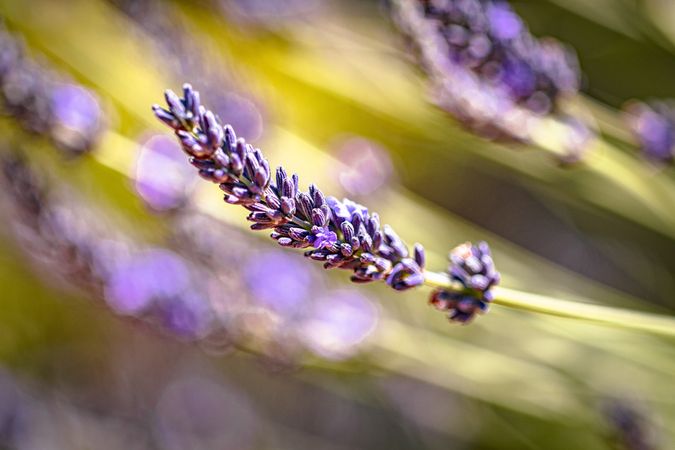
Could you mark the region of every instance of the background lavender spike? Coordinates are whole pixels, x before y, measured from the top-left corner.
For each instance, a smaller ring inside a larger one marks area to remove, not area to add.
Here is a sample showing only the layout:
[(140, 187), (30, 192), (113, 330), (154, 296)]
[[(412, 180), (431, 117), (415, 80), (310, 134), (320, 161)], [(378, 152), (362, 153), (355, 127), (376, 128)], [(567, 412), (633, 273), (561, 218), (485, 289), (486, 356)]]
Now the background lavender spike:
[(638, 102), (631, 102), (625, 108), (626, 120), (645, 158), (657, 163), (672, 163), (675, 159), (675, 101), (656, 101), (649, 104)]
[(0, 100), (3, 112), (18, 120), (24, 129), (47, 137), (58, 147), (70, 155), (78, 155), (91, 150), (103, 131), (105, 122), (98, 97), (89, 90), (48, 69), (45, 65), (37, 62), (27, 56), (22, 41), (13, 35), (0, 23)]
[(97, 299), (102, 299), (118, 314), (134, 317), (158, 326), (176, 337), (190, 340), (203, 337), (211, 330), (213, 316), (206, 298), (206, 294), (196, 267), (169, 249), (142, 247), (117, 227), (106, 226), (96, 219), (100, 212), (59, 194), (59, 189), (48, 188), (40, 172), (30, 167), (23, 158), (9, 154), (0, 160), (4, 190), (3, 205), (11, 219), (9, 225), (21, 243), (21, 248), (42, 273), (48, 274), (49, 279)]
[[(152, 109), (160, 120), (175, 130), (184, 150), (190, 157), (190, 162), (199, 169), (204, 178), (216, 183), (226, 192), (225, 202), (242, 205), (252, 212), (247, 216), (253, 230), (274, 229), (272, 236), (281, 246), (310, 249), (304, 254), (309, 258), (324, 262), (324, 268), (341, 268), (353, 271), (352, 280), (358, 282), (384, 280), (397, 291), (419, 286), (424, 282), (423, 268), (418, 262), (424, 262), (422, 247), (417, 248), (418, 260), (408, 258), (409, 250), (389, 226), (380, 229), (378, 214), (369, 214), (366, 208), (347, 199), (342, 201), (326, 196), (314, 185), (310, 185), (308, 193), (298, 193), (297, 175), (290, 181), (284, 169), (279, 167), (273, 181), (269, 166), (259, 149), (255, 149), (240, 138), (234, 143), (236, 136), (229, 125), (223, 126), (208, 109), (201, 110), (198, 117), (194, 117), (187, 107), (197, 102), (199, 95), (188, 85), (184, 85), (184, 98), (178, 101), (173, 91), (167, 91), (168, 111), (155, 104)], [(345, 222), (351, 224), (353, 235), (348, 225), (350, 236), (345, 237), (341, 228)], [(212, 175), (216, 172), (223, 175), (216, 178)], [(296, 200), (300, 208), (294, 208)], [(244, 163), (243, 170), (238, 161)], [(213, 141), (214, 136), (219, 142)]]
[[(581, 77), (577, 60), (572, 50), (551, 39), (538, 39), (532, 36), (524, 23), (505, 1), (481, 0), (393, 0), (395, 19), (399, 27), (415, 47), (420, 63), (430, 78), (433, 101), (440, 107), (446, 110), (471, 130), (487, 138), (531, 142), (533, 128), (540, 117), (554, 114), (565, 124), (572, 119), (560, 109), (562, 99), (577, 94)], [(588, 125), (577, 119), (565, 127), (567, 136), (561, 144), (567, 153), (560, 155), (561, 162), (568, 163), (578, 161), (594, 134)]]

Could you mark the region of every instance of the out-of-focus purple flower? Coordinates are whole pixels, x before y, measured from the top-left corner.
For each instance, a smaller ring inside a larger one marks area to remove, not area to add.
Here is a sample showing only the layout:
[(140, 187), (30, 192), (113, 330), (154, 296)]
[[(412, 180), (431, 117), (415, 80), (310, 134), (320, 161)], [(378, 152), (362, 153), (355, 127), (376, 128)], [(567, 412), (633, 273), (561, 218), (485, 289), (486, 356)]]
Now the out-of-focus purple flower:
[(178, 295), (167, 297), (161, 297), (156, 306), (159, 317), (160, 325), (173, 335), (184, 338), (193, 339), (201, 337), (205, 335), (212, 323), (213, 314), (209, 306), (208, 299), (199, 293), (189, 289), (183, 291)]
[(352, 195), (363, 196), (371, 194), (387, 183), (393, 174), (393, 165), (387, 151), (373, 142), (363, 138), (355, 137), (348, 139), (337, 146), (335, 153), (336, 158), (343, 164), (340, 168), (331, 167), (332, 174), (337, 173), (338, 180), (345, 191)]
[(22, 42), (0, 25), (0, 98), (4, 111), (14, 117), (28, 131), (46, 136), (53, 141), (55, 145), (62, 149), (70, 155), (77, 155), (91, 150), (104, 128), (103, 114), (97, 97), (90, 91), (78, 85), (66, 81), (64, 76), (58, 74), (29, 58), (25, 53)]
[(231, 124), (240, 134), (250, 141), (255, 141), (259, 139), (263, 132), (263, 117), (257, 105), (249, 98), (232, 91), (220, 91), (216, 89), (209, 89), (218, 94), (210, 97), (213, 98), (213, 111), (224, 121)]
[(675, 158), (675, 104), (671, 102), (654, 102), (649, 105), (638, 102), (632, 102), (626, 108), (626, 114), (629, 125), (645, 157), (655, 162), (666, 163), (672, 162)]
[[(417, 48), (418, 59), (430, 78), (433, 102), (454, 116), (468, 128), (486, 138), (530, 142), (535, 142), (535, 128), (544, 126), (543, 117), (557, 118), (562, 112), (560, 106), (563, 99), (578, 94), (580, 73), (574, 52), (552, 39), (536, 39), (506, 2), (489, 0), (394, 0), (394, 12), (399, 26)], [(583, 152), (577, 149), (571, 149), (573, 156), (566, 155), (567, 147), (563, 141), (559, 155), (564, 162), (570, 162)], [(559, 127), (567, 129), (563, 121)], [(569, 134), (577, 131), (569, 127)]]
[(174, 139), (164, 135), (155, 135), (145, 141), (139, 150), (135, 167), (135, 187), (139, 195), (150, 208), (157, 211), (165, 211), (177, 208), (184, 204), (191, 189), (197, 179), (194, 170), (184, 164), (184, 157), (181, 149)]
[(378, 321), (379, 312), (372, 302), (366, 297), (352, 290), (341, 290), (331, 292), (316, 299), (301, 326), (301, 337), (306, 346), (313, 352), (324, 358), (338, 360), (345, 359), (353, 355), (358, 351), (359, 347), (375, 328)]
[(510, 7), (506, 2), (496, 2), (487, 5), (487, 11), (486, 11), (491, 33), (496, 39), (503, 40), (515, 39), (521, 32), (523, 28), (523, 23), (519, 17)]
[(308, 300), (310, 291), (316, 283), (310, 271), (305, 270), (304, 266), (294, 257), (276, 250), (258, 254), (247, 263), (244, 270), (244, 274), (247, 286), (256, 301), (284, 317), (292, 316), (302, 309)]
[(146, 309), (156, 300), (162, 298), (170, 298), (180, 295), (189, 287), (189, 272), (182, 258), (171, 251), (160, 249), (152, 249), (133, 256), (130, 260), (120, 266), (111, 276), (106, 289), (106, 299), (111, 307), (120, 314), (135, 315)]
[(164, 390), (156, 407), (154, 426), (155, 436), (162, 448), (169, 450), (199, 449), (210, 450), (244, 450), (253, 448), (256, 443), (257, 419), (249, 401), (243, 394), (232, 387), (221, 384), (205, 378), (188, 378), (173, 382)]
[(477, 246), (467, 242), (453, 249), (449, 254), (450, 264), (448, 268), (449, 277), (460, 284), (460, 289), (453, 290), (436, 289), (431, 296), (430, 303), (438, 309), (448, 313), (448, 318), (453, 321), (463, 323), (471, 322), (477, 313), (486, 313), (493, 298), (491, 288), (500, 282), (500, 275), (495, 269), (489, 246), (484, 242), (480, 242)]
[(57, 142), (68, 148), (87, 148), (92, 146), (102, 127), (103, 115), (98, 99), (88, 90), (73, 84), (62, 84), (54, 88), (51, 97), (51, 107), (54, 119), (52, 125), (52, 130)]

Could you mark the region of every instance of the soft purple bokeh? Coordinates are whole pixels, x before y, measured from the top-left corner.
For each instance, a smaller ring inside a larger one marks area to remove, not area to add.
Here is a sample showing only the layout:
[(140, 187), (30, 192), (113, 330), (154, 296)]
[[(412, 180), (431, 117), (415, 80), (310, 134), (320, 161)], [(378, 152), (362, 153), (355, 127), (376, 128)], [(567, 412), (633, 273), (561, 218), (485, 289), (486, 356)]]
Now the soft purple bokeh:
[(138, 194), (150, 208), (159, 211), (166, 211), (179, 207), (185, 203), (188, 193), (195, 183), (197, 179), (195, 172), (185, 161), (185, 157), (176, 140), (166, 135), (155, 135), (146, 140), (139, 150), (135, 167), (135, 187)]
[(150, 306), (155, 299), (179, 296), (189, 286), (189, 275), (187, 266), (182, 258), (169, 250), (159, 249), (152, 249), (133, 256), (125, 263), (119, 265), (112, 273), (106, 287), (106, 300), (113, 309), (121, 314), (134, 315), (139, 313)]
[[(363, 138), (355, 137), (346, 140), (338, 145), (335, 152), (335, 156), (342, 164), (337, 170), (338, 180), (345, 191), (352, 195), (364, 196), (375, 192), (388, 182), (393, 173), (393, 165), (387, 151), (373, 142)], [(331, 166), (331, 172), (335, 175), (336, 168)]]
[(164, 328), (175, 336), (186, 338), (195, 338), (202, 337), (208, 330), (214, 315), (209, 307), (208, 300), (197, 292), (189, 291), (185, 291), (180, 295), (162, 299), (157, 305), (161, 323)]
[(653, 108), (645, 104), (635, 104), (629, 107), (629, 111), (633, 113), (631, 124), (634, 133), (646, 157), (654, 161), (669, 162), (675, 158), (675, 107), (671, 110), (665, 105), (657, 105)]
[(103, 112), (96, 97), (88, 90), (80, 86), (72, 84), (64, 84), (56, 87), (51, 93), (51, 111), (53, 119), (52, 130), (53, 136), (58, 144), (76, 151), (80, 151), (90, 147), (102, 128)]
[(229, 124), (236, 130), (238, 135), (245, 138), (249, 142), (259, 139), (263, 131), (263, 120), (261, 112), (253, 101), (246, 97), (231, 91), (226, 91), (211, 89), (209, 93), (214, 92), (209, 97), (212, 109), (220, 118), (223, 122)]
[(514, 12), (507, 3), (503, 2), (490, 4), (487, 10), (487, 15), (490, 26), (490, 30), (495, 38), (502, 40), (507, 40), (512, 39), (518, 36), (522, 30), (522, 23), (519, 17)]
[(245, 267), (244, 274), (246, 283), (255, 300), (265, 307), (283, 316), (293, 315), (307, 302), (310, 291), (316, 281), (306, 266), (306, 262), (294, 255), (278, 251), (268, 251), (260, 254), (250, 260)]
[(97, 127), (101, 118), (101, 111), (100, 106), (97, 100), (88, 90), (76, 85), (68, 84), (55, 89), (52, 95), (52, 104), (55, 117), (59, 120), (61, 124), (72, 129), (82, 131), (83, 133), (88, 132), (93, 128)]
[(306, 346), (317, 355), (328, 359), (339, 360), (353, 356), (358, 350), (360, 345), (374, 330), (378, 321), (379, 311), (368, 298), (353, 290), (339, 290), (325, 294), (314, 301), (301, 327), (300, 335)]

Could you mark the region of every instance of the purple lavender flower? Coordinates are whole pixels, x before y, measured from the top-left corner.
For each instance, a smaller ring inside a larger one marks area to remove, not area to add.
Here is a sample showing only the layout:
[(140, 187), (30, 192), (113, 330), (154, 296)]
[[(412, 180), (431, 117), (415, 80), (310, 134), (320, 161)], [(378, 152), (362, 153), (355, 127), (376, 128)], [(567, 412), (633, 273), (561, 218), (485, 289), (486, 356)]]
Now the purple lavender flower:
[(134, 255), (126, 262), (119, 265), (111, 275), (106, 288), (106, 298), (110, 306), (120, 314), (136, 315), (147, 309), (157, 298), (177, 296), (189, 287), (189, 272), (181, 257), (172, 252), (161, 249), (152, 249), (147, 251)]
[(436, 289), (431, 296), (430, 303), (438, 309), (447, 312), (450, 320), (462, 323), (471, 322), (477, 313), (486, 313), (493, 298), (491, 288), (500, 282), (500, 275), (495, 269), (489, 247), (484, 241), (475, 246), (468, 242), (457, 247), (450, 252), (449, 257), (451, 262), (448, 268), (448, 274), (451, 279), (459, 283), (461, 288), (455, 291)]
[(396, 290), (404, 290), (423, 284), (424, 249), (417, 243), (412, 259), (406, 246), (390, 226), (381, 227), (378, 214), (370, 214), (366, 208), (348, 200), (342, 202), (327, 197), (315, 186), (310, 184), (308, 192), (299, 191), (298, 175), (289, 176), (282, 167), (278, 167), (273, 178), (271, 168), (260, 150), (237, 138), (231, 126), (222, 124), (214, 113), (201, 106), (199, 94), (189, 85), (185, 85), (182, 99), (170, 90), (165, 93), (168, 110), (156, 105), (152, 108), (159, 119), (174, 130), (184, 150), (203, 178), (218, 184), (225, 193), (225, 202), (240, 205), (249, 210), (248, 220), (252, 222), (251, 228), (255, 230), (273, 229), (272, 237), (282, 246), (307, 249), (305, 256), (324, 263), (324, 268), (341, 268), (353, 271), (352, 280), (360, 283), (383, 280)]
[(300, 326), (301, 338), (309, 349), (319, 356), (330, 359), (341, 360), (352, 356), (363, 342), (374, 330), (378, 320), (378, 310), (369, 299), (351, 290), (339, 290), (320, 297), (315, 303)]
[(626, 109), (629, 125), (645, 157), (655, 162), (664, 163), (671, 163), (675, 158), (675, 105), (671, 102), (654, 102), (650, 105), (638, 102), (627, 105)]
[(59, 145), (67, 149), (87, 149), (93, 147), (102, 127), (103, 115), (98, 99), (89, 90), (74, 84), (63, 84), (55, 87), (51, 94), (51, 107), (52, 117), (51, 134)]
[(296, 314), (306, 304), (315, 281), (310, 272), (305, 270), (293, 256), (276, 250), (258, 254), (247, 263), (244, 270), (244, 275), (247, 287), (257, 302), (277, 313), (285, 317)]
[(62, 149), (70, 155), (77, 155), (91, 150), (103, 130), (104, 121), (99, 101), (92, 92), (80, 86), (65, 82), (64, 77), (38, 64), (26, 56), (22, 42), (7, 31), (4, 27), (0, 26), (0, 101), (5, 111), (17, 120), (28, 131), (46, 136), (53, 141), (55, 145)]
[(128, 236), (101, 225), (98, 215), (73, 201), (61, 200), (53, 197), (53, 189), (48, 192), (41, 177), (19, 158), (5, 156), (0, 161), (2, 168), (3, 192), (9, 194), (7, 205), (12, 209), (8, 215), (13, 219), (10, 223), (25, 250), (42, 272), (69, 286), (78, 288), (93, 297), (104, 300), (118, 314), (134, 317), (157, 325), (179, 338), (197, 339), (211, 331), (214, 317), (203, 284), (196, 281), (208, 280), (211, 273), (165, 248), (141, 248)]
[[(540, 125), (542, 116), (561, 115), (560, 100), (578, 93), (580, 75), (577, 61), (572, 51), (551, 39), (535, 39), (507, 2), (488, 0), (394, 0), (394, 12), (399, 26), (417, 48), (418, 57), (431, 81), (435, 103), (453, 115), (471, 130), (487, 138), (532, 142), (534, 128)], [(569, 139), (561, 144), (576, 157), (582, 150), (574, 145), (585, 145), (586, 141)], [(575, 158), (562, 155), (563, 161), (568, 162)], [(569, 133), (575, 134), (577, 130), (570, 127)]]

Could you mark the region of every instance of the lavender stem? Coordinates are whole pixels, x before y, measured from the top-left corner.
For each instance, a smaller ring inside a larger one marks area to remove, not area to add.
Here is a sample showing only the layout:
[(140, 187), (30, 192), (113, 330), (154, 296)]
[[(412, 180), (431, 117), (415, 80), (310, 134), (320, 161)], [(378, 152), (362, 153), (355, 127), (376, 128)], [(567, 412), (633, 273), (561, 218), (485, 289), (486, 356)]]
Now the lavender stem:
[(452, 321), (468, 323), (479, 313), (486, 312), (491, 302), (519, 309), (667, 335), (675, 337), (675, 320), (667, 317), (569, 301), (496, 287), (500, 277), (494, 266), (488, 245), (465, 243), (455, 248), (450, 254), (450, 263), (446, 275), (425, 270), (425, 256), (423, 246), (416, 244), (412, 253), (389, 225), (380, 226), (379, 216), (354, 202), (327, 197), (313, 184), (307, 192), (300, 191), (297, 175), (288, 176), (283, 167), (277, 168), (274, 180), (268, 163), (260, 150), (237, 138), (230, 125), (223, 126), (213, 113), (200, 105), (199, 94), (186, 84), (183, 100), (168, 90), (166, 94), (168, 110), (156, 105), (152, 108), (159, 119), (174, 130), (185, 152), (202, 177), (221, 186), (227, 203), (238, 204), (250, 211), (248, 218), (254, 230), (273, 229), (272, 236), (281, 246), (308, 249), (304, 256), (324, 262), (324, 268), (339, 268), (353, 271), (352, 281), (362, 283), (382, 280), (396, 290), (405, 290), (425, 284), (435, 288), (430, 302), (437, 308), (447, 312)]

